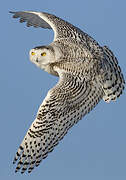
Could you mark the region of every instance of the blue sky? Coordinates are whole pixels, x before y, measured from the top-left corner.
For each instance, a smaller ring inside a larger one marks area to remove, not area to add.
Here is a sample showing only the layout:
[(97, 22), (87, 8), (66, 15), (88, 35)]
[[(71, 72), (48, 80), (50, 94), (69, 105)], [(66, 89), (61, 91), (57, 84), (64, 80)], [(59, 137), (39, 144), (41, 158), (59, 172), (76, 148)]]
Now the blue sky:
[(12, 163), (13, 157), (27, 130), (34, 119), (39, 106), (46, 95), (47, 91), (56, 83), (58, 79), (44, 72), (29, 61), (28, 53), (30, 49), (36, 46), (49, 44), (53, 39), (53, 32), (49, 30), (28, 28), (23, 24), (19, 24), (17, 20), (12, 19), (8, 11), (29, 10), (45, 11), (46, 12), (52, 13), (69, 21), (83, 30), (93, 37), (102, 45), (108, 45), (118, 58), (119, 63), (123, 71), (125, 78), (126, 76), (126, 34), (126, 1), (122, 0), (118, 1), (114, 0), (76, 0), (78, 1), (68, 0), (61, 1), (59, 0), (48, 0), (44, 1), (40, 0), (32, 1), (24, 0), (20, 1), (12, 0), (10, 1), (4, 0), (1, 5), (1, 14), (0, 16), (1, 26), (0, 30), (1, 34), (0, 48), (1, 52), (0, 69), (0, 81), (1, 89), (0, 98), (1, 128), (0, 135), (1, 139), (0, 158), (0, 179), (7, 179), (19, 180), (23, 178), (28, 180), (41, 179), (48, 180), (52, 179), (59, 180), (69, 179), (104, 180), (126, 180), (126, 117), (125, 113), (126, 109), (126, 92), (115, 102), (108, 104), (102, 101), (99, 103), (93, 111), (82, 119), (78, 124), (73, 127), (65, 137), (43, 163), (30, 174), (27, 173), (23, 175), (14, 173), (15, 167)]

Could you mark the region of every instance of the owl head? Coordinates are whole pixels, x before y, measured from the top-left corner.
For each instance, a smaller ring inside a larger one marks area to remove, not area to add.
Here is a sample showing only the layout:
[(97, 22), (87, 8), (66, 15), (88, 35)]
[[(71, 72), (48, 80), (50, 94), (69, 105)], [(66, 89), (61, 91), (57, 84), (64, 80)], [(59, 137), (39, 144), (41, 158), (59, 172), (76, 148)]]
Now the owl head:
[(39, 67), (43, 69), (43, 68), (53, 62), (54, 62), (55, 58), (55, 53), (53, 47), (49, 46), (38, 46), (40, 47), (36, 47), (32, 49), (31, 49), (29, 53), (30, 59), (32, 62), (33, 63), (37, 65)]
[(29, 55), (31, 62), (35, 64), (39, 67), (45, 71), (49, 73), (57, 76), (57, 74), (53, 69), (52, 63), (56, 63), (56, 62), (60, 61), (61, 53), (60, 54), (60, 50), (57, 46), (53, 45), (55, 46), (48, 45), (50, 46), (39, 46), (34, 48), (30, 50)]

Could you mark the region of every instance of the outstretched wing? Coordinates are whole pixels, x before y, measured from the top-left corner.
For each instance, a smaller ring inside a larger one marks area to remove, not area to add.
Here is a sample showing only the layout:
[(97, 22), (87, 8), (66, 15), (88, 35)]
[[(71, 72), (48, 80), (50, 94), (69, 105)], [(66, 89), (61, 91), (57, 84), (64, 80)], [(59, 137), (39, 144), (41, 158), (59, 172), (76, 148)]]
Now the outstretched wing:
[(63, 40), (65, 39), (67, 42), (71, 40), (71, 43), (79, 44), (79, 46), (82, 42), (83, 47), (85, 47), (88, 52), (89, 50), (91, 54), (91, 51), (93, 54), (97, 56), (99, 55), (101, 60), (103, 55), (102, 53), (102, 49), (96, 41), (90, 36), (86, 33), (82, 31), (78, 28), (66, 21), (54, 15), (43, 12), (27, 11), (21, 11), (17, 12), (9, 12), (15, 15), (12, 16), (15, 18), (20, 18), (20, 22), (26, 22), (28, 27), (30, 26), (46, 28), (51, 29), (53, 29), (54, 33), (54, 41), (58, 41), (60, 44), (62, 39)]
[[(73, 37), (76, 32), (81, 32), (81, 30), (69, 23), (54, 15), (49, 14), (44, 12), (39, 12), (27, 11), (11, 12), (10, 10), (10, 13), (14, 13), (13, 18), (20, 18), (20, 22), (27, 22), (27, 26), (30, 27), (28, 26), (40, 27), (44, 28), (53, 29), (54, 33), (54, 40), (62, 38), (69, 38)], [(79, 37), (78, 38), (79, 40)]]
[(79, 121), (83, 116), (92, 110), (95, 105), (99, 102), (103, 95), (103, 91), (102, 90), (97, 83), (92, 82), (78, 76), (73, 76), (70, 74), (63, 72), (57, 68), (56, 71), (58, 72), (60, 79), (57, 85), (49, 91), (38, 111), (36, 118), (29, 129), (25, 137), (18, 150), (14, 159), (14, 164), (18, 159), (18, 163), (16, 169), (16, 173), (20, 168), (22, 173), (28, 169), (28, 172), (31, 172), (34, 167), (39, 165), (42, 160), (47, 157), (48, 153), (51, 152), (58, 143), (64, 136), (67, 132), (69, 128)]

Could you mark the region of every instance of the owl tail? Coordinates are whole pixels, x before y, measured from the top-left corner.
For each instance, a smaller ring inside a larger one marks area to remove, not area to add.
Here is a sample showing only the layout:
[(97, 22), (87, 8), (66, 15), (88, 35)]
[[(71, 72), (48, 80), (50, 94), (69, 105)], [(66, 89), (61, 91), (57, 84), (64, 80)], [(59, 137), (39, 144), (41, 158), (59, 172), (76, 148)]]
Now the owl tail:
[(121, 72), (120, 65), (119, 67), (117, 59), (114, 55), (110, 49), (106, 46), (104, 46), (103, 49), (104, 52), (106, 57), (107, 71), (107, 75), (104, 83), (103, 84), (104, 95), (103, 98), (104, 101), (109, 102), (112, 100), (116, 100), (122, 93), (123, 89), (124, 91), (124, 87), (125, 81), (123, 75)]

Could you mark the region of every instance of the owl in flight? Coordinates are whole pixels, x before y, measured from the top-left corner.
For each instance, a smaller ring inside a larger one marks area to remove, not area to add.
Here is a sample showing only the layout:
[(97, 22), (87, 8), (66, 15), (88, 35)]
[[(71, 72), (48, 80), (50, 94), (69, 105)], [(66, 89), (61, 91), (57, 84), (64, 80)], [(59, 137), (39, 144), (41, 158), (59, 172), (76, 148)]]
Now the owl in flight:
[(27, 169), (30, 173), (36, 165), (37, 167), (42, 160), (46, 158), (48, 155), (65, 135), (71, 127), (81, 119), (85, 115), (91, 111), (99, 102), (102, 99), (107, 102), (114, 101), (122, 94), (125, 82), (116, 58), (111, 50), (106, 46), (101, 47), (93, 38), (73, 25), (54, 15), (43, 12), (23, 11), (18, 12), (9, 12), (14, 14), (12, 18), (20, 18), (20, 22), (26, 22), (28, 27), (30, 26), (53, 29), (54, 33), (54, 39), (52, 43), (46, 46), (39, 46), (30, 50), (29, 55), (32, 62), (45, 71), (51, 74), (59, 77), (59, 82), (50, 90), (40, 106), (35, 119), (26, 134), (18, 150), (14, 159), (14, 163), (18, 161), (15, 173), (21, 169), (21, 173), (24, 173)]

